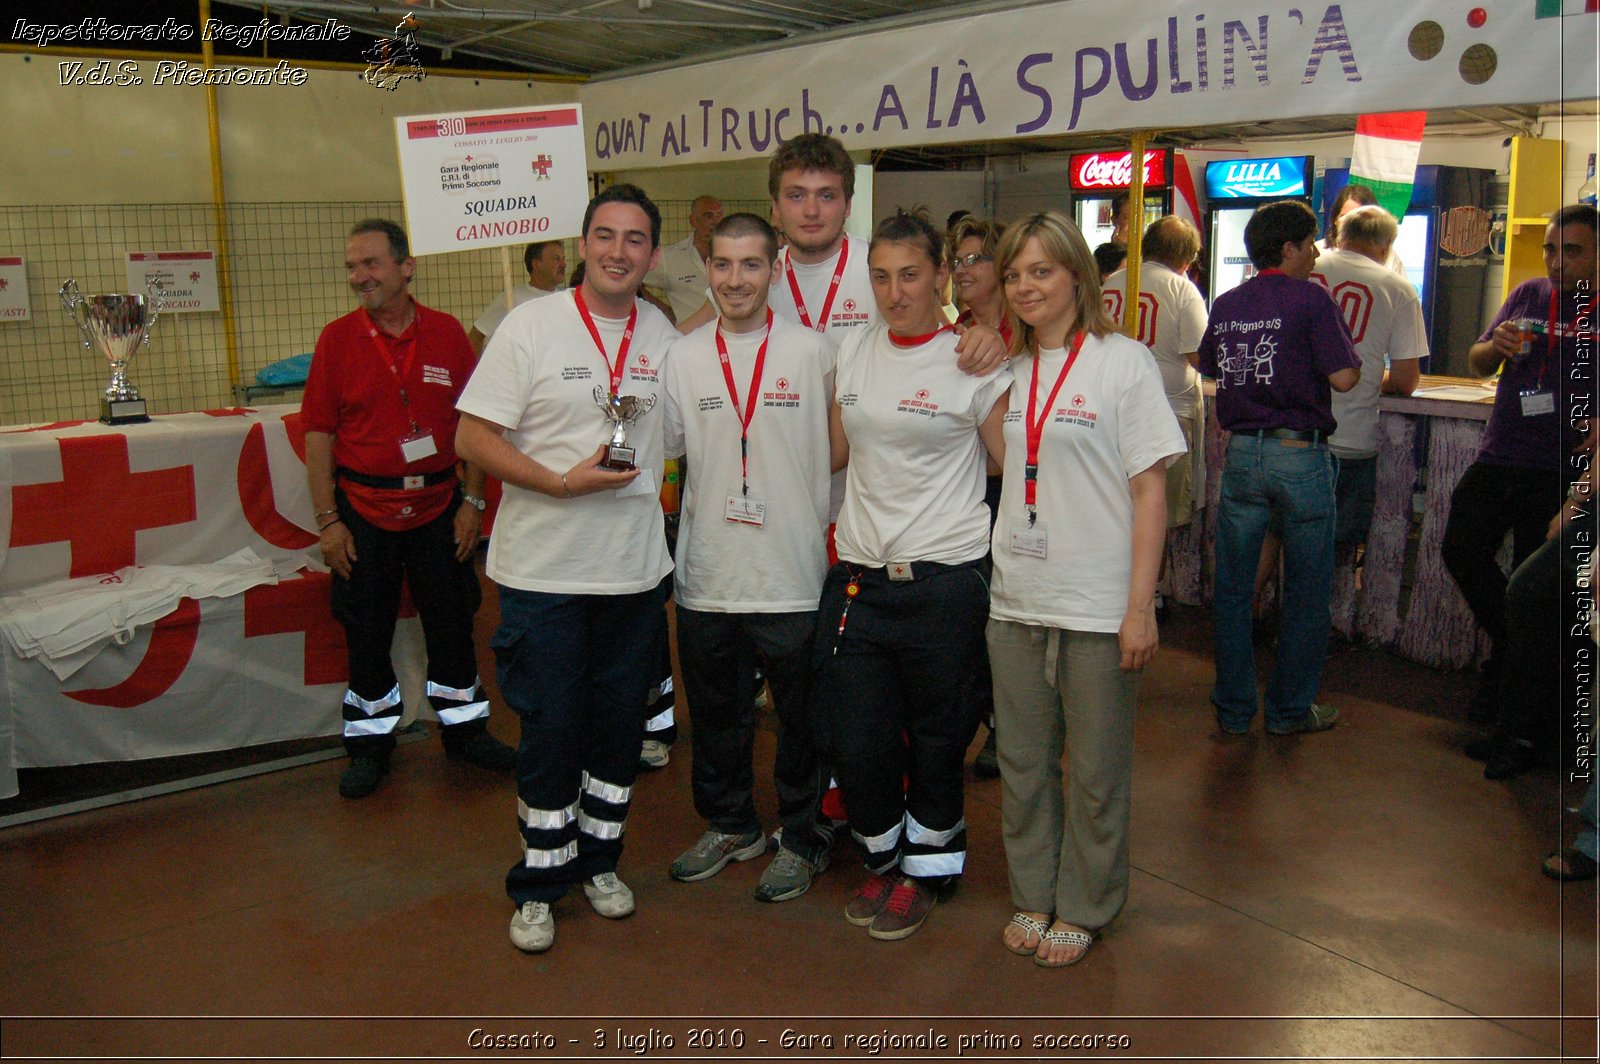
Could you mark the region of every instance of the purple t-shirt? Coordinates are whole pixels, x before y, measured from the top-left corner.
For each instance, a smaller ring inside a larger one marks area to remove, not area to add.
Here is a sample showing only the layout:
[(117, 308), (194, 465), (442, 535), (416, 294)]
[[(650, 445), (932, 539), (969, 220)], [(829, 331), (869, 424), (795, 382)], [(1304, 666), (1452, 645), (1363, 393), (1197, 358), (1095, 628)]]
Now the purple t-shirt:
[(1216, 299), (1199, 351), (1199, 369), (1216, 382), (1217, 413), (1221, 426), (1230, 431), (1283, 429), (1332, 432), (1337, 425), (1331, 410), (1330, 374), (1361, 364), (1332, 299), (1324, 288), (1277, 271), (1256, 276)]
[[(1574, 417), (1589, 417), (1595, 377), (1596, 339), (1594, 328), (1595, 301), (1592, 292), (1580, 300), (1577, 293), (1563, 295), (1558, 304), (1554, 343), (1535, 337), (1532, 355), (1505, 362), (1478, 457), (1485, 464), (1545, 470), (1560, 469), (1566, 457), (1583, 437), (1572, 425)], [(1550, 327), (1552, 284), (1546, 277), (1522, 283), (1510, 294), (1480, 341), (1488, 341), (1499, 324), (1509, 319), (1530, 318)], [(1524, 395), (1530, 395), (1533, 409), (1552, 403), (1547, 413), (1524, 414)], [(1576, 382), (1569, 378), (1585, 364), (1588, 368)], [(1550, 400), (1541, 399), (1540, 393), (1550, 393)]]

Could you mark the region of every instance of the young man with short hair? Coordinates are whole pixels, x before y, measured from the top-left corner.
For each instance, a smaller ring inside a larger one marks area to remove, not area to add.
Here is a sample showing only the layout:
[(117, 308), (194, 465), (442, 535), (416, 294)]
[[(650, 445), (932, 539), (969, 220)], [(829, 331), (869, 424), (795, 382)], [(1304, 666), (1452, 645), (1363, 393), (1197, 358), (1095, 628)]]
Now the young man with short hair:
[[(675, 332), (661, 312), (637, 299), (638, 287), (658, 256), (660, 216), (653, 202), (634, 185), (615, 185), (591, 201), (583, 223), (584, 280), (577, 289), (518, 306), (497, 331), (459, 402), (458, 450), (506, 485), (486, 568), (499, 587), (501, 623), (493, 639), (500, 689), (523, 723), (517, 755), (518, 811), (525, 853), (507, 875), (507, 891), (517, 907), (509, 930), (514, 945), (530, 953), (549, 949), (555, 936), (551, 905), (577, 883), (599, 915), (617, 919), (633, 912), (633, 894), (615, 875), (640, 752), (662, 580), (671, 571), (658, 496), (662, 454), (661, 376)], [(622, 469), (606, 464), (613, 413), (622, 415), (635, 464)]]
[(668, 870), (672, 878), (688, 882), (711, 878), (731, 861), (750, 860), (766, 851), (766, 839), (754, 804), (752, 758), (756, 721), (751, 678), (759, 662), (780, 724), (773, 774), (782, 826), (780, 849), (755, 890), (757, 900), (779, 902), (800, 896), (827, 864), (832, 829), (820, 818), (822, 771), (810, 718), (809, 680), (812, 637), (824, 571), (830, 461), (828, 419), (835, 348), (827, 337), (774, 314), (767, 303), (778, 259), (776, 235), (767, 222), (751, 214), (735, 214), (714, 229), (707, 267), (719, 317), (674, 344), (665, 383), (667, 454), (687, 454), (692, 475), (687, 480), (678, 541), (676, 586), (679, 662), (694, 723), (692, 781), (696, 809), (709, 828)]

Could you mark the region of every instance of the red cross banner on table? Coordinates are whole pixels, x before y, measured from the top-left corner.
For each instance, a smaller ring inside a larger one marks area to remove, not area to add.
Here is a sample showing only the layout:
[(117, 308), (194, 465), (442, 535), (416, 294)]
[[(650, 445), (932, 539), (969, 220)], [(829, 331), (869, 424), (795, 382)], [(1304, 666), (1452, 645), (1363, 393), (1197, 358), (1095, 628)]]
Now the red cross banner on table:
[[(208, 566), (247, 547), (289, 574), (317, 552), (304, 464), (304, 435), (295, 406), (255, 409), (240, 408), (159, 416), (147, 424), (119, 426), (74, 422), (0, 430), (0, 596), (133, 566)], [(0, 798), (16, 792), (15, 767), (65, 765), (202, 752), (338, 732), (340, 699), (347, 675), (342, 631), (329, 612), (327, 574), (303, 571), (229, 597), (182, 601), (175, 611), (137, 630), (127, 644), (108, 646), (63, 682), (39, 662), (0, 648)], [(414, 621), (402, 625), (396, 643), (397, 668), (409, 705), (418, 705), (420, 638)]]

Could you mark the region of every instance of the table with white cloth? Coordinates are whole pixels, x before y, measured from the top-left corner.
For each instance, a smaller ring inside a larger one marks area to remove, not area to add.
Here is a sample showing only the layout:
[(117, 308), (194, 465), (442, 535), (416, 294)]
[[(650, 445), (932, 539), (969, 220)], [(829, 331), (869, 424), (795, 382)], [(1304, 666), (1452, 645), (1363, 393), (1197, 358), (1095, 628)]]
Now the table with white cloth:
[[(248, 548), (277, 565), (281, 578), (226, 597), (183, 597), (172, 612), (107, 646), (67, 679), (60, 680), (40, 662), (0, 648), (0, 798), (17, 794), (16, 769), (192, 754), (337, 733), (347, 669), (342, 630), (329, 611), (329, 576), (301, 567), (319, 554), (304, 465), (304, 435), (297, 405), (163, 414), (146, 423), (111, 426), (92, 421), (0, 428), (0, 598), (74, 579), (109, 575), (128, 566), (206, 567)], [(397, 660), (413, 658), (414, 622), (397, 637)], [(414, 685), (405, 668), (402, 687)]]

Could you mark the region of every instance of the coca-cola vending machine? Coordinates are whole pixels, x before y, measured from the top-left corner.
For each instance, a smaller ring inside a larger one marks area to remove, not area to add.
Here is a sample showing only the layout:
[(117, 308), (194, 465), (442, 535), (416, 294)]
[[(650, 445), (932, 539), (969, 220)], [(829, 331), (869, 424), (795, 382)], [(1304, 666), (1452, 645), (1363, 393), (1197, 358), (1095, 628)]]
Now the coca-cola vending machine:
[[(1112, 239), (1113, 223), (1111, 207), (1113, 197), (1131, 187), (1132, 169), (1132, 151), (1108, 151), (1073, 155), (1070, 160), (1069, 179), (1073, 195), (1074, 217), (1091, 250)], [(1141, 231), (1152, 222), (1172, 211), (1172, 193), (1173, 153), (1171, 149), (1146, 149), (1144, 156), (1144, 182), (1145, 198), (1143, 222), (1134, 217), (1130, 218), (1130, 225), (1138, 224)]]

